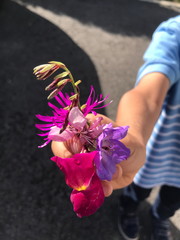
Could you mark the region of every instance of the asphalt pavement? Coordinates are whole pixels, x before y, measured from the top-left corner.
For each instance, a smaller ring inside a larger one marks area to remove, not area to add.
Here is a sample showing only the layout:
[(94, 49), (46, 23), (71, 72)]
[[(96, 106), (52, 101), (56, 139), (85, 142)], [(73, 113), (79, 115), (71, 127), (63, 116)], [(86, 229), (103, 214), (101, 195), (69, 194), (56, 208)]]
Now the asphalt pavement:
[[(114, 119), (116, 114), (117, 105), (120, 97), (124, 92), (133, 87), (138, 69), (142, 63), (142, 56), (149, 43), (153, 32), (160, 22), (179, 14), (179, 10), (168, 8), (153, 2), (130, 0), (67, 0), (33, 0), (15, 1), (5, 0), (0, 2), (0, 114), (1, 118), (0, 139), (1, 158), (0, 163), (0, 240), (103, 240), (122, 240), (117, 228), (117, 209), (118, 197), (122, 190), (115, 191), (112, 196), (106, 199), (104, 205), (92, 216), (80, 219), (74, 213), (69, 199), (70, 189), (65, 185), (63, 175), (50, 159), (52, 154), (49, 146), (40, 150), (36, 147), (42, 143), (34, 126), (37, 121), (35, 114), (51, 114), (46, 101), (47, 94), (44, 90), (46, 83), (37, 81), (32, 73), (33, 67), (51, 60), (62, 61), (68, 66), (76, 79), (82, 79), (81, 90), (82, 103), (88, 97), (90, 84), (94, 86), (97, 93), (109, 94), (109, 99), (114, 101), (111, 105), (101, 112)], [(141, 226), (141, 240), (150, 240), (150, 225), (148, 214), (154, 195), (148, 201), (143, 203), (139, 210)], [(176, 215), (171, 224), (174, 240), (180, 239), (180, 232), (179, 217)]]

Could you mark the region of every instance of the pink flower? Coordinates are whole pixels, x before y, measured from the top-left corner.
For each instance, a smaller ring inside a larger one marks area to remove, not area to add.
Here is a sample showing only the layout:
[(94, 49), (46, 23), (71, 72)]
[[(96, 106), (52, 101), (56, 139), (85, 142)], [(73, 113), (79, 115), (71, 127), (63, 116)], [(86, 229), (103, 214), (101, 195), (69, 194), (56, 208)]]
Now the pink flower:
[[(65, 144), (69, 151), (73, 154), (81, 153), (94, 150), (96, 146), (96, 141), (97, 137), (101, 134), (105, 126), (101, 124), (102, 117), (98, 117), (100, 118), (96, 118), (96, 120), (88, 125), (85, 125), (84, 129), (81, 129), (83, 130), (79, 132), (75, 131), (74, 132), (75, 135), (70, 138), (66, 138)], [(65, 130), (64, 132), (67, 132), (68, 130), (67, 131)], [(72, 131), (71, 132), (72, 134)]]
[[(49, 102), (48, 104), (50, 108), (52, 108), (53, 112), (53, 116), (43, 116), (39, 114), (35, 116), (44, 123), (40, 124), (36, 124), (37, 128), (44, 132), (37, 135), (44, 137), (44, 143), (38, 147), (44, 147), (53, 140), (56, 141), (64, 141), (64, 139), (68, 140), (70, 135), (69, 131), (64, 133), (64, 135), (59, 136), (62, 129), (68, 117), (68, 124), (78, 131), (73, 131), (72, 137), (80, 131), (84, 130), (83, 127), (87, 123), (86, 115), (91, 112), (96, 115), (95, 110), (105, 107), (111, 103), (100, 106), (108, 97), (108, 96), (103, 99), (102, 94), (98, 97), (95, 96), (95, 92), (93, 87), (91, 87), (90, 94), (81, 112), (77, 106), (72, 107), (73, 100), (70, 100), (70, 96), (61, 92), (58, 93), (58, 96), (55, 96), (56, 101), (60, 104), (60, 108)], [(97, 119), (96, 126), (91, 126), (91, 132), (88, 136), (88, 142), (89, 138), (93, 138), (101, 133), (102, 129), (100, 126), (100, 121), (102, 121)], [(84, 134), (81, 140), (82, 142), (84, 137), (84, 143), (87, 141), (86, 134)], [(65, 134), (67, 137), (63, 138)]]
[(48, 137), (50, 140), (59, 141), (57, 142), (62, 142), (66, 141), (70, 139), (74, 136), (73, 132), (71, 132), (71, 131), (67, 129), (65, 130), (61, 133), (60, 134), (61, 128), (54, 126), (53, 126), (50, 131)]
[(70, 153), (74, 154), (80, 153), (87, 152), (84, 146), (84, 143), (78, 136), (74, 135), (74, 136), (65, 142), (64, 143), (69, 152), (72, 152)]
[(48, 138), (51, 140), (62, 142), (64, 142), (70, 139), (76, 135), (74, 134), (76, 134), (83, 130), (84, 126), (85, 126), (87, 121), (82, 113), (79, 109), (78, 107), (75, 107), (70, 110), (70, 111), (67, 119), (70, 127), (66, 126), (68, 127), (63, 131), (61, 133), (61, 128), (56, 126), (51, 127), (50, 131), (49, 132)]
[(83, 114), (79, 109), (77, 106), (75, 107), (73, 107), (69, 113), (68, 120), (69, 124), (75, 128), (76, 129), (80, 131), (82, 131), (87, 122), (87, 121)]
[(72, 203), (74, 207), (74, 211), (76, 212), (79, 217), (87, 216), (92, 214), (97, 211), (97, 210), (103, 203), (104, 199), (104, 195), (101, 183), (95, 172), (94, 159), (98, 151), (92, 151), (94, 152), (86, 153), (76, 154), (69, 158), (61, 158), (56, 156), (51, 158), (52, 161), (56, 162), (57, 166), (62, 170), (65, 175), (65, 180), (67, 185), (74, 189), (73, 190), (70, 198)]

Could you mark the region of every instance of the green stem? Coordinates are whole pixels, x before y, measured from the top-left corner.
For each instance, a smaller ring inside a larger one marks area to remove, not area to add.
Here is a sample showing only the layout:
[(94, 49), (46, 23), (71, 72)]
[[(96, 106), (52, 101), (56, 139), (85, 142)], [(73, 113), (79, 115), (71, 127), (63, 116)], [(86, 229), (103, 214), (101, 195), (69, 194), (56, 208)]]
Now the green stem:
[(74, 93), (78, 95), (78, 106), (80, 110), (79, 94), (77, 87), (76, 87), (74, 79), (71, 73), (68, 68), (64, 65), (62, 68), (69, 73), (69, 76), (72, 81), (71, 83), (74, 90)]
[(62, 68), (67, 72), (69, 73), (69, 76), (72, 81), (73, 82), (71, 82), (75, 93), (77, 94), (78, 93), (77, 88), (76, 88), (74, 79), (71, 73), (68, 68), (64, 65)]

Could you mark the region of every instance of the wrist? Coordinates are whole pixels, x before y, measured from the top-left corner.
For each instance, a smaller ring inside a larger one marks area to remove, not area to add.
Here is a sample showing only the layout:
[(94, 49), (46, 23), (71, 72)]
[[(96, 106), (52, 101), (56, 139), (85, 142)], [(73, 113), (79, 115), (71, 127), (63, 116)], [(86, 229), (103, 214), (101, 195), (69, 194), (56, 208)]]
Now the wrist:
[(134, 129), (131, 127), (129, 129), (128, 135), (132, 138), (130, 139), (134, 139), (134, 141), (138, 142), (140, 146), (141, 145), (143, 147), (145, 147), (147, 143), (147, 138), (146, 140), (145, 134), (144, 134), (138, 130)]

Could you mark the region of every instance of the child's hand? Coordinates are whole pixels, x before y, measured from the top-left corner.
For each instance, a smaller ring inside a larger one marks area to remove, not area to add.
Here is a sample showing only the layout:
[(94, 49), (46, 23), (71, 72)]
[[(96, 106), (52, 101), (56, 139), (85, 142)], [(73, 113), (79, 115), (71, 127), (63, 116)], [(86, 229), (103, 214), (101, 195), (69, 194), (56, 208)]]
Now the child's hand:
[(130, 149), (131, 152), (130, 157), (126, 160), (122, 161), (121, 163), (117, 164), (117, 169), (111, 181), (102, 181), (103, 188), (104, 190), (105, 196), (110, 196), (113, 190), (123, 188), (132, 183), (134, 176), (143, 165), (145, 161), (145, 146), (139, 143), (138, 139), (135, 137), (130, 133), (126, 134), (128, 135), (121, 141)]
[[(142, 146), (138, 141), (136, 137), (135, 137), (130, 133), (129, 132), (125, 138), (124, 138), (122, 142), (130, 149), (131, 153), (130, 157), (126, 160), (122, 161), (121, 163), (117, 164), (117, 169), (111, 181), (102, 181), (102, 185), (104, 190), (105, 197), (111, 195), (112, 191), (116, 189), (122, 188), (130, 184), (133, 180), (134, 176), (144, 163), (145, 159), (145, 146)], [(64, 143), (60, 142), (52, 142), (52, 150), (54, 154), (55, 155), (63, 158), (67, 158), (72, 156), (72, 154), (68, 148)], [(114, 126), (115, 127), (119, 126), (118, 125), (110, 119), (104, 116), (103, 117), (102, 123), (105, 124), (112, 122)], [(87, 116), (90, 120), (94, 121), (95, 118), (103, 115), (99, 115), (95, 116), (91, 114)]]

